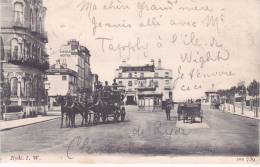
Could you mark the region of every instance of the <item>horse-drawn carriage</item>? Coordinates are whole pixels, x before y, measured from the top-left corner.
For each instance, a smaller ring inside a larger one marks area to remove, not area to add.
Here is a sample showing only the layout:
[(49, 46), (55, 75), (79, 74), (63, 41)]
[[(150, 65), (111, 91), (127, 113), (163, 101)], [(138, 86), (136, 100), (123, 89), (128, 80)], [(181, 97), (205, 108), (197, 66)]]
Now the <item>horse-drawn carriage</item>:
[(184, 124), (185, 123), (190, 120), (190, 123), (192, 123), (196, 121), (196, 118), (200, 118), (200, 123), (202, 123), (203, 115), (202, 111), (201, 110), (201, 103), (180, 103), (177, 110), (178, 118), (178, 120), (183, 120)]
[(113, 86), (106, 89), (101, 89), (97, 90), (90, 95), (86, 96), (82, 94), (81, 98), (68, 96), (65, 97), (61, 96), (57, 97), (57, 100), (61, 106), (61, 127), (63, 127), (63, 118), (65, 118), (66, 123), (66, 127), (76, 127), (75, 123), (75, 119), (76, 115), (80, 114), (82, 119), (81, 126), (86, 125), (92, 124), (96, 124), (101, 121), (105, 122), (108, 121), (111, 116), (115, 122), (120, 120), (124, 122), (126, 114), (123, 99), (124, 99), (125, 93), (123, 89), (119, 89), (120, 86)]
[(124, 91), (125, 90), (116, 89), (113, 89), (109, 90), (104, 90), (101, 95), (101, 99), (104, 104), (105, 108), (102, 109), (100, 114), (103, 122), (107, 121), (108, 119), (112, 117), (114, 121), (120, 121), (118, 120), (124, 121), (126, 113), (125, 114), (125, 109), (123, 100), (125, 96)]

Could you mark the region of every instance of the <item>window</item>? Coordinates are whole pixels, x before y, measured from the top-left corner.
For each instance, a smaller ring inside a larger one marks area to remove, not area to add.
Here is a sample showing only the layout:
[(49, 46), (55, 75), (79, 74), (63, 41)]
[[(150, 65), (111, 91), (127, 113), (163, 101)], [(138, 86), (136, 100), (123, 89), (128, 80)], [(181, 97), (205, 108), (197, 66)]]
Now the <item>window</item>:
[(137, 85), (138, 81), (136, 80), (135, 79), (134, 84)]
[(15, 3), (14, 4), (14, 20), (16, 25), (23, 25), (24, 16), (24, 12), (23, 10), (24, 8), (22, 3), (21, 2), (17, 2)]
[(24, 97), (25, 97), (25, 81), (26, 80), (22, 79), (21, 84), (21, 96)]
[(159, 76), (157, 71), (156, 73), (155, 71), (154, 76), (154, 77), (158, 77)]
[(40, 18), (39, 21), (38, 25), (39, 23), (39, 32), (42, 33), (43, 32), (42, 27), (42, 18)]
[(155, 87), (159, 87), (158, 81), (154, 81), (154, 85)]
[(165, 72), (165, 77), (168, 78), (169, 76), (169, 72)]
[(122, 77), (122, 73), (119, 73), (118, 76), (120, 79)]
[(128, 81), (128, 86), (132, 86), (132, 81)]
[(132, 78), (132, 73), (129, 73), (128, 76), (128, 78)]
[(143, 78), (144, 78), (144, 73), (140, 73), (140, 77)]
[(35, 12), (35, 18), (34, 19), (35, 23), (36, 31), (38, 31), (38, 18), (37, 20), (38, 14), (38, 9), (36, 9)]
[(165, 80), (165, 84), (168, 85), (169, 85), (169, 80)]
[(11, 78), (11, 95), (12, 97), (16, 97), (17, 96), (18, 86), (18, 79), (16, 78)]
[(30, 13), (30, 28), (32, 31), (34, 23), (33, 12), (31, 8)]
[(33, 94), (32, 89), (32, 82), (31, 81), (27, 81), (26, 84), (26, 97), (32, 97)]
[(63, 75), (62, 78), (62, 80), (67, 80), (67, 76), (65, 75)]
[(122, 85), (122, 81), (119, 81), (119, 85)]
[(17, 60), (18, 58), (19, 53), (20, 55), (20, 48), (19, 50), (18, 40), (16, 39), (12, 39), (11, 44), (11, 59), (13, 60)]

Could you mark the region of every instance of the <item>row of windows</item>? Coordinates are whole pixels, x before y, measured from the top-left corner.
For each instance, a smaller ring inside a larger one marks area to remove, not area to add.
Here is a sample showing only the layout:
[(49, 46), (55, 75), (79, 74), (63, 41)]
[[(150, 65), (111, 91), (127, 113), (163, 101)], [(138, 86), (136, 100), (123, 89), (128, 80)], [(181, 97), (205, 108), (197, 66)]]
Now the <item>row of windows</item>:
[[(34, 82), (22, 80), (22, 82), (18, 82), (18, 80), (15, 76), (14, 78), (11, 78), (10, 83), (10, 89), (11, 97), (17, 97), (19, 92), (20, 94), (20, 96), (23, 97), (34, 97), (36, 89), (37, 89), (37, 82)], [(17, 91), (21, 90), (20, 91), (20, 92)]]
[(45, 61), (44, 58), (44, 50), (40, 47), (35, 44), (26, 42), (25, 40), (23, 41), (19, 41), (18, 43), (18, 39), (15, 38), (11, 40), (11, 59), (14, 60), (26, 58), (38, 59), (41, 62)]
[[(150, 80), (148, 87), (154, 87), (152, 86), (156, 87), (159, 87), (159, 82), (157, 81)], [(146, 87), (146, 82), (144, 81), (145, 82), (140, 81), (138, 86), (141, 87)], [(128, 81), (128, 86), (133, 86), (133, 81)], [(169, 85), (170, 83), (170, 81), (169, 80), (165, 80), (165, 85)], [(137, 85), (138, 83), (138, 82), (136, 79), (134, 82), (134, 85)], [(123, 82), (121, 81), (119, 81), (119, 85), (123, 85)]]
[[(133, 78), (134, 75), (134, 78), (137, 78), (138, 76), (136, 71), (133, 75), (133, 73), (128, 73), (128, 78)], [(169, 77), (169, 72), (165, 72), (164, 75), (166, 78)], [(157, 72), (155, 72), (154, 75), (154, 77), (159, 77), (159, 73)], [(144, 73), (140, 73), (139, 77), (140, 75), (140, 78), (144, 78)], [(119, 73), (118, 76), (120, 79), (122, 77), (122, 73)]]
[[(41, 33), (42, 31), (43, 33), (43, 21), (41, 17), (39, 17), (39, 11), (38, 9), (32, 10), (31, 8), (30, 13), (30, 22), (29, 27), (31, 30), (35, 30)], [(24, 11), (25, 7), (23, 3), (19, 2), (15, 2), (14, 5), (14, 16), (15, 24), (18, 25), (23, 26), (24, 24), (25, 13)]]

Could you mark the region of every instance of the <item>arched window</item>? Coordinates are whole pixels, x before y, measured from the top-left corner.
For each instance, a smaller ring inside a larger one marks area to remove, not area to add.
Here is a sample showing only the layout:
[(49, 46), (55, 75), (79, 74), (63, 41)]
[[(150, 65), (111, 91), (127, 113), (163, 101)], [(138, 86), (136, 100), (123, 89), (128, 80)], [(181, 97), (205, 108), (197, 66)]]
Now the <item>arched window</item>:
[(39, 60), (40, 63), (44, 62), (42, 60), (42, 50), (39, 46), (38, 50)]
[(11, 59), (13, 60), (17, 60), (18, 58), (19, 53), (20, 55), (20, 49), (18, 44), (18, 40), (16, 39), (12, 39), (11, 44)]
[(26, 92), (25, 90), (26, 94), (26, 97), (31, 97), (31, 93), (32, 85), (30, 80), (29, 79), (26, 83)]
[(34, 20), (35, 20), (36, 31), (39, 31), (38, 18), (38, 9), (36, 9), (35, 12), (35, 16)]
[(23, 25), (24, 19), (24, 7), (22, 3), (20, 2), (15, 2), (14, 5), (14, 16), (15, 24), (18, 25)]
[(42, 18), (40, 16), (39, 20), (39, 24), (38, 22), (39, 26), (39, 32), (42, 33), (43, 32), (42, 27)]
[(25, 92), (26, 94), (25, 89), (25, 79), (23, 78), (21, 82), (21, 97), (25, 97)]
[(30, 29), (32, 30), (34, 22), (33, 13), (32, 9), (30, 9)]
[(17, 97), (18, 85), (18, 79), (14, 77), (15, 78), (11, 78), (11, 83), (10, 81), (11, 85), (11, 96), (13, 97)]
[(37, 49), (36, 44), (32, 44), (32, 59), (35, 60), (37, 55)]

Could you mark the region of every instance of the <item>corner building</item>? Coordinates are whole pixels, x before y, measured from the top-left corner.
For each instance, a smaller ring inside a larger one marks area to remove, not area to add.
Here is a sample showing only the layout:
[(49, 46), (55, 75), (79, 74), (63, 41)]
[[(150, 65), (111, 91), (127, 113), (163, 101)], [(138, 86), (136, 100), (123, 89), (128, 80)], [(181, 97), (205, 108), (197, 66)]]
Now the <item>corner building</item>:
[(42, 112), (45, 101), (44, 78), (45, 78), (44, 71), (49, 68), (48, 57), (45, 49), (45, 45), (48, 41), (47, 34), (44, 28), (46, 9), (42, 4), (42, 0), (1, 0), (0, 7), (0, 22), (1, 28), (0, 35), (3, 41), (4, 49), (4, 54), (2, 59), (4, 59), (3, 68), (4, 83), (9, 86), (6, 86), (10, 92), (10, 105), (14, 105), (23, 106), (23, 111), (27, 114)]

